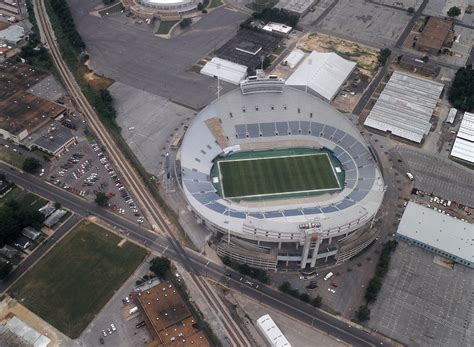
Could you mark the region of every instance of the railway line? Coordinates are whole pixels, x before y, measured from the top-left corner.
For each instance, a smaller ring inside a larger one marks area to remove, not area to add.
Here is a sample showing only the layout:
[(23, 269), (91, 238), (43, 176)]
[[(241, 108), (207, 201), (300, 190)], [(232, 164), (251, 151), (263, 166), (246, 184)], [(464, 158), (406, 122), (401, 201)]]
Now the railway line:
[(49, 49), (54, 63), (65, 86), (70, 96), (76, 105), (82, 112), (97, 138), (106, 148), (110, 158), (123, 180), (128, 189), (142, 210), (143, 214), (150, 224), (155, 232), (164, 234), (174, 249), (184, 267), (190, 274), (193, 280), (205, 298), (209, 306), (221, 320), (232, 345), (237, 346), (250, 346), (250, 343), (240, 328), (225, 309), (209, 286), (205, 279), (201, 278), (198, 271), (177, 239), (174, 234), (172, 228), (155, 200), (146, 187), (140, 176), (117, 147), (114, 140), (101, 122), (97, 114), (83, 94), (74, 77), (62, 57), (46, 12), (44, 1), (40, 0), (34, 0), (34, 4), (38, 25), (44, 41)]

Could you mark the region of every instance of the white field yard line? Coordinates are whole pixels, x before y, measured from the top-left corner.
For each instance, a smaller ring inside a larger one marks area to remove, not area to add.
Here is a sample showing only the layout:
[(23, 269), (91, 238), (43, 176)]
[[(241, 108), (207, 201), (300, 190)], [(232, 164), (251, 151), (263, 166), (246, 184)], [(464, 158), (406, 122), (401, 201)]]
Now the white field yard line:
[[(272, 157), (252, 158), (246, 159), (224, 160), (218, 161), (219, 175), (220, 184), (222, 193), (222, 198), (227, 198), (231, 199), (240, 198), (249, 198), (271, 196), (297, 194), (305, 193), (318, 192), (333, 191), (331, 190), (341, 189), (339, 181), (333, 165), (327, 153), (317, 153), (315, 154), (305, 154), (297, 155), (277, 156)], [(331, 167), (332, 171), (335, 176), (337, 184), (337, 187), (328, 188), (311, 190), (295, 191), (284, 192), (263, 194), (251, 195), (238, 196), (226, 197), (222, 181), (222, 175), (221, 171), (220, 164), (224, 162), (233, 162), (242, 161), (261, 160), (282, 158), (296, 157), (311, 156), (321, 156), (325, 155)]]
[(339, 180), (337, 176), (337, 172), (336, 174), (334, 166), (333, 164), (328, 154), (329, 153), (324, 153), (327, 157), (327, 159), (329, 162), (333, 173), (335, 178), (338, 185), (338, 188), (341, 189), (341, 186)]
[(218, 172), (219, 180), (219, 184), (221, 188), (221, 190), (222, 198), (224, 199), (226, 198), (224, 189), (223, 185), (222, 174), (220, 166), (221, 161), (218, 161)]

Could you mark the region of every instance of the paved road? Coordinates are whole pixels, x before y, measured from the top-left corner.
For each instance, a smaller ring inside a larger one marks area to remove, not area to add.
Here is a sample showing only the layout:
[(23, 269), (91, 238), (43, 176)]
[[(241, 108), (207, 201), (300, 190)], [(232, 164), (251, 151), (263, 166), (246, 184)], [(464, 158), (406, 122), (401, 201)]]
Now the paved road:
[[(230, 279), (223, 275), (227, 269), (211, 262), (206, 258), (188, 249), (181, 249), (177, 253), (170, 238), (155, 233), (106, 210), (97, 208), (94, 203), (89, 202), (45, 182), (38, 177), (12, 170), (7, 165), (0, 163), (0, 170), (6, 174), (8, 179), (46, 198), (59, 202), (65, 207), (76, 212), (75, 218), (82, 216), (94, 215), (113, 226), (117, 230), (131, 239), (144, 245), (151, 251), (165, 255), (175, 261), (183, 262), (186, 258), (187, 266), (197, 275), (206, 276), (233, 289), (240, 291), (244, 294), (267, 305), (271, 306), (296, 319), (313, 326), (339, 339), (356, 346), (381, 345), (379, 344), (390, 345), (388, 342), (339, 320), (332, 316), (311, 306), (282, 293), (270, 287), (262, 285), (257, 289), (244, 284), (238, 280), (240, 275), (232, 271), (233, 275)], [(25, 262), (20, 270), (15, 270), (6, 283), (0, 284), (2, 291), (11, 283), (23, 273), (45, 252), (54, 245), (57, 239), (63, 234), (74, 224), (71, 219), (55, 236), (56, 240), (43, 244), (44, 249), (27, 263)], [(181, 251), (186, 253), (187, 257), (184, 257)]]
[(419, 18), (422, 14), (429, 1), (430, 0), (424, 0), (423, 2), (415, 12), (414, 12), (412, 17), (410, 21), (405, 28), (398, 40), (395, 46), (399, 48), (402, 47), (403, 43), (407, 37), (410, 33), (413, 27)]

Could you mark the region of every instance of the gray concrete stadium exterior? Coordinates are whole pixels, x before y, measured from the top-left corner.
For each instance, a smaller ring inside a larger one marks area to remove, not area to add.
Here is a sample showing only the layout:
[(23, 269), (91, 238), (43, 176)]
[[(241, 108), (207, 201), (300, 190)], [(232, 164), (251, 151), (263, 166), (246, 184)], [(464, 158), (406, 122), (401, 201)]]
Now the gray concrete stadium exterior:
[[(375, 240), (376, 233), (369, 227), (382, 203), (384, 192), (384, 182), (375, 154), (352, 123), (329, 104), (301, 90), (284, 85), (284, 81), (274, 76), (251, 77), (241, 83), (240, 87), (214, 100), (197, 115), (187, 130), (177, 156), (177, 171), (183, 192), (198, 221), (215, 234), (217, 253), (238, 262), (265, 269), (286, 268), (292, 270), (309, 270), (341, 263), (360, 252)], [(243, 151), (259, 151), (290, 148), (309, 148), (328, 151), (337, 159), (345, 173), (343, 185), (340, 191), (309, 196), (250, 201), (222, 198), (216, 190), (210, 173), (216, 158)]]

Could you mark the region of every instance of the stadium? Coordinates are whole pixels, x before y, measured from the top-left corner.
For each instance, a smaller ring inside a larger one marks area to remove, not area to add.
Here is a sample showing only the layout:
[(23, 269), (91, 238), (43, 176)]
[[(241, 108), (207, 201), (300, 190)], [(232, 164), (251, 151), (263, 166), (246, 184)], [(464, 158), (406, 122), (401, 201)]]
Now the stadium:
[(360, 252), (376, 238), (375, 231), (369, 228), (381, 204), (384, 194), (384, 184), (375, 153), (361, 136), (357, 128), (345, 117), (324, 101), (301, 90), (286, 85), (277, 76), (251, 76), (241, 83), (240, 87), (216, 99), (198, 114), (188, 128), (176, 157), (177, 173), (185, 196), (198, 221), (214, 233), (218, 254), (238, 262), (265, 269), (287, 268), (311, 271), (315, 268), (341, 263)]
[(196, 10), (199, 2), (198, 0), (126, 0), (122, 2), (126, 8), (137, 14), (151, 14), (160, 16), (160, 14), (184, 14)]

